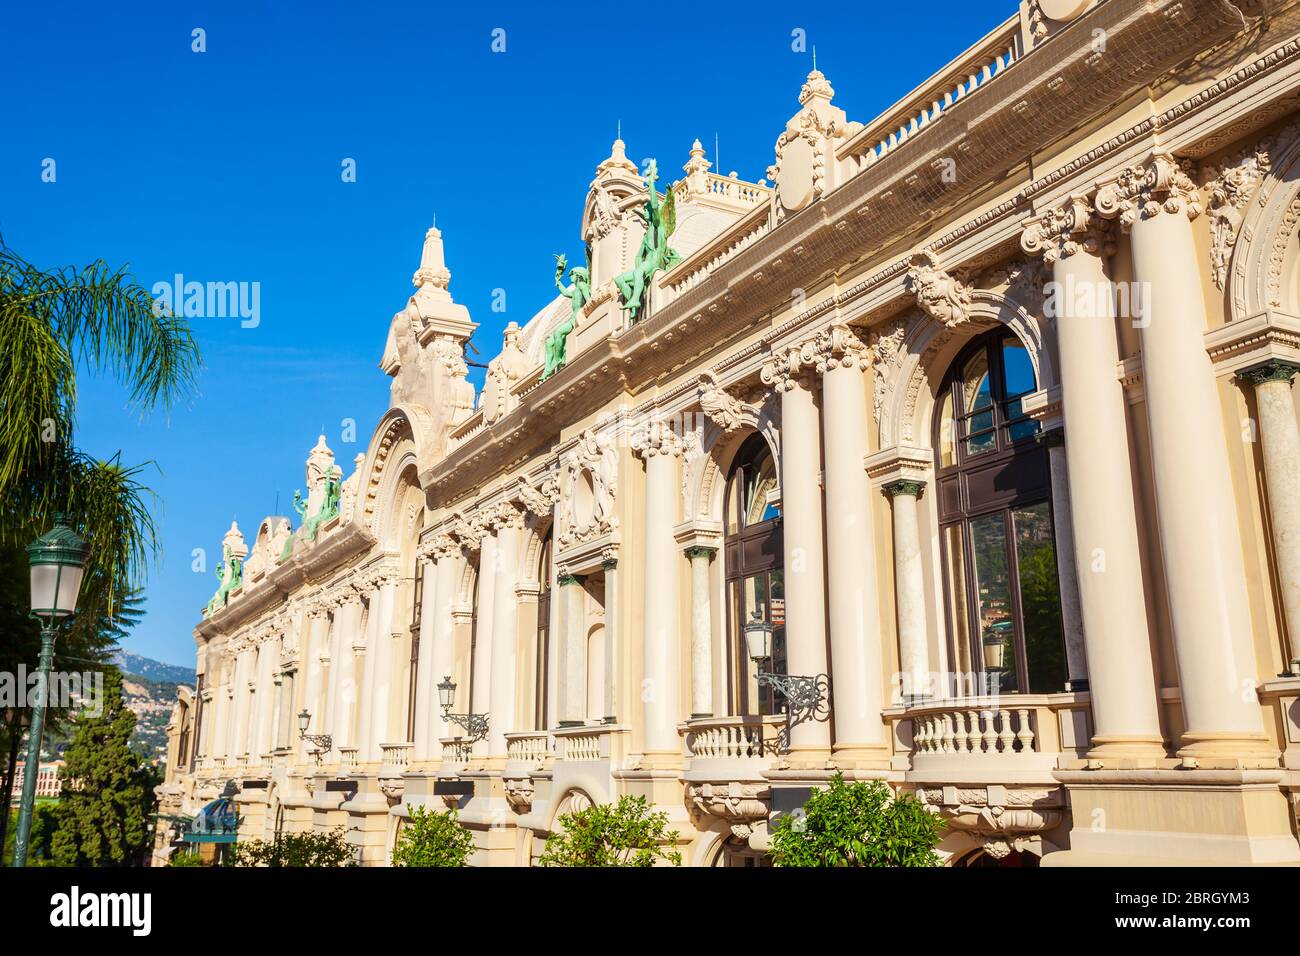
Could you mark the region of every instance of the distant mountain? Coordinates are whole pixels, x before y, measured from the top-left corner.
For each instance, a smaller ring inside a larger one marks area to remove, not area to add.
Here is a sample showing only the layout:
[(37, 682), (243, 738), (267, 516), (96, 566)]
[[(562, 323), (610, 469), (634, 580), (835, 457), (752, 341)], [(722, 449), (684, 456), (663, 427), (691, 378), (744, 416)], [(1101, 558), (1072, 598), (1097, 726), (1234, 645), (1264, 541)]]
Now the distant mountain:
[(166, 753), (166, 725), (177, 697), (178, 686), (184, 684), (193, 689), (195, 685), (195, 673), (193, 669), (161, 663), (143, 656), (119, 650), (114, 661), (124, 673), (123, 687), (127, 705), (136, 715), (137, 721), (131, 742), (133, 748), (143, 753), (150, 759), (156, 761), (164, 758)]
[(119, 650), (115, 657), (115, 663), (125, 673), (161, 683), (186, 684), (193, 687), (195, 680), (195, 670), (191, 668), (162, 663), (140, 655)]

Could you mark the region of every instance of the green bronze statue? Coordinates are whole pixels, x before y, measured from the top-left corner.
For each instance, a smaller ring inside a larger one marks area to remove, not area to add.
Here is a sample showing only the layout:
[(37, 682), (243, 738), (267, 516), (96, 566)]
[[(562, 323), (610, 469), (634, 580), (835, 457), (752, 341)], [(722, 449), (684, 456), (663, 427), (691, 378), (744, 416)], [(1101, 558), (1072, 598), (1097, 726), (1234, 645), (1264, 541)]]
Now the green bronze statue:
[(571, 300), (571, 313), (569, 318), (554, 329), (546, 339), (545, 348), (545, 364), (541, 380), (544, 381), (565, 365), (567, 358), (567, 337), (576, 326), (580, 312), (591, 297), (589, 268), (590, 260), (588, 254), (588, 268), (575, 267), (568, 273), (572, 283), (566, 288), (561, 281), (568, 261), (564, 255), (556, 255), (555, 284), (561, 295)]
[(624, 306), (630, 313), (631, 321), (635, 323), (643, 310), (645, 293), (655, 273), (671, 268), (682, 259), (667, 243), (676, 226), (675, 195), (670, 187), (664, 200), (660, 204), (655, 186), (657, 178), (657, 164), (651, 159), (646, 177), (648, 196), (644, 208), (636, 211), (646, 222), (646, 231), (635, 258), (632, 270), (615, 278)]
[(321, 525), (338, 515), (341, 495), (341, 470), (336, 466), (324, 478), (324, 494), (320, 509), (310, 517), (307, 513), (309, 505), (299, 489), (294, 491), (293, 510), (302, 517), (302, 524), (297, 535), (292, 535), (287, 539), (279, 561), (285, 560), (292, 552), (295, 538), (300, 537), (306, 541), (315, 541)]
[(230, 549), (227, 545), (223, 550), (223, 558), (220, 566), (216, 571), (216, 576), (219, 582), (219, 587), (207, 606), (207, 612), (210, 616), (217, 609), (226, 605), (231, 592), (242, 585), (242, 559), (231, 554)]

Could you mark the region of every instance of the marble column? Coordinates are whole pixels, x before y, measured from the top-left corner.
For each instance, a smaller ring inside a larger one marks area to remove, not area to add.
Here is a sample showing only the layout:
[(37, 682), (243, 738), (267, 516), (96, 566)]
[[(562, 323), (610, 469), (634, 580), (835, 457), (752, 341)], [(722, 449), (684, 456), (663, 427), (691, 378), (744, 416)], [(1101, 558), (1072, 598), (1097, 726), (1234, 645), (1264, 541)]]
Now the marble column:
[(295, 681), (296, 671), (292, 666), (282, 670), (277, 703), (277, 732), (276, 749), (292, 750), (298, 734), (298, 729), (294, 712)]
[[(1056, 327), (1065, 431), (1071, 447), (1050, 450), (1063, 599), (1071, 569), (1078, 588), (1093, 718), (1092, 759), (1157, 760), (1165, 755), (1161, 734), (1138, 531), (1125, 397), (1116, 373), (1120, 357), (1115, 312), (1115, 294), (1103, 261), (1107, 233), (1085, 196), (1074, 196), (1062, 207), (1028, 224), (1021, 245), (1032, 254), (1041, 253), (1054, 271), (1045, 306)], [(1068, 487), (1068, 519), (1055, 497), (1057, 486)], [(1073, 548), (1061, 534), (1073, 528)], [(1070, 676), (1075, 677), (1076, 664), (1070, 660)]]
[(586, 681), (587, 661), (585, 631), (585, 617), (586, 591), (581, 577), (562, 572), (558, 579), (559, 616), (558, 719), (560, 726), (577, 726), (586, 722)]
[[(821, 460), (821, 420), (816, 397), (813, 358), (804, 347), (791, 347), (775, 355), (761, 370), (762, 381), (777, 388), (781, 401), (780, 454), (781, 510), (784, 548), (785, 632), (787, 672), (792, 675), (813, 677), (828, 672), (825, 579), (823, 557), (823, 508), (819, 479)], [(790, 753), (796, 759), (805, 754), (815, 759), (831, 749), (829, 721), (806, 720), (792, 727)]]
[(620, 620), (618, 560), (613, 557), (606, 557), (602, 564), (605, 580), (605, 676), (603, 688), (604, 692), (604, 723), (609, 724), (617, 724), (617, 707), (616, 684), (618, 671), (617, 656), (620, 645), (619, 636)]
[(518, 607), (516, 591), (518, 580), (519, 555), (523, 526), (523, 516), (513, 504), (508, 503), (502, 506), (497, 517), (497, 572), (495, 576), (490, 685), (488, 754), (505, 757), (506, 753), (506, 734), (521, 729), (516, 710), (517, 691), (516, 682), (518, 638)]
[(1173, 157), (1161, 153), (1142, 166), (1129, 168), (1099, 190), (1094, 204), (1101, 215), (1118, 217), (1130, 234), (1133, 270), (1138, 292), (1143, 371), (1161, 549), (1165, 570), (1185, 727), (1179, 754), (1189, 762), (1261, 765), (1275, 761), (1276, 752), (1268, 746), (1254, 689), (1256, 672), (1240, 530), (1228, 460), (1219, 389), (1204, 343), (1206, 319), (1198, 252), (1190, 221), (1200, 210), (1197, 189)]
[(925, 482), (899, 478), (884, 485), (883, 490), (892, 499), (896, 602), (902, 701), (906, 704), (926, 699), (932, 694), (929, 663), (923, 570), (918, 515), (918, 502), (924, 492)]
[(713, 717), (712, 678), (712, 623), (710, 593), (710, 565), (716, 549), (707, 547), (695, 546), (687, 549), (686, 554), (691, 564), (692, 603), (691, 668), (691, 718)]
[(431, 715), (437, 706), (436, 684), (442, 677), (435, 677), (433, 668), (434, 658), (433, 636), (435, 623), (434, 608), (438, 572), (436, 562), (426, 559), (421, 562), (422, 583), (420, 592), (422, 604), (419, 617), (419, 642), (417, 663), (413, 741), (413, 761), (425, 761), (440, 754), (435, 752), (435, 729)]
[(864, 469), (868, 432), (865, 346), (847, 326), (834, 325), (816, 336), (817, 367), (822, 377), (826, 512), (827, 577), (831, 650), (832, 706), (836, 755), (862, 765), (887, 766), (889, 756), (882, 717), (884, 684), (875, 547), (869, 480)]
[[(321, 651), (328, 640), (330, 622), (326, 609), (322, 606), (308, 611), (308, 623), (304, 646), (304, 688), (302, 709), (311, 715), (306, 733), (319, 736), (327, 732), (322, 720), (319, 703), (323, 681), (323, 671), (320, 660)], [(299, 744), (300, 759), (306, 760), (317, 749), (316, 744), (301, 738)]]
[(337, 656), (331, 666), (331, 692), (334, 697), (330, 720), (326, 730), (333, 738), (335, 749), (356, 746), (356, 726), (359, 689), (357, 685), (356, 666), (358, 654), (364, 655), (364, 636), (361, 632), (362, 612), (361, 596), (350, 586), (335, 612), (334, 624), (337, 635)]
[(240, 651), (237, 660), (235, 678), (232, 688), (234, 715), (231, 728), (231, 755), (237, 756), (248, 753), (248, 730), (251, 714), (252, 701), (249, 686), (253, 673), (253, 656), (256, 652), (247, 648)]
[(1280, 583), (1282, 610), (1291, 643), (1291, 657), (1300, 656), (1300, 431), (1291, 383), (1300, 366), (1279, 360), (1272, 360), (1241, 373), (1241, 379), (1254, 387), (1268, 496), (1268, 507)]
[(262, 755), (272, 751), (274, 735), (272, 723), (274, 715), (275, 693), (276, 646), (272, 640), (263, 640), (257, 650), (257, 725), (255, 750), (259, 761)]
[(682, 716), (680, 708), (681, 656), (679, 625), (679, 564), (682, 557), (672, 531), (677, 518), (679, 438), (666, 423), (653, 423), (641, 429), (633, 438), (633, 449), (645, 460), (645, 499), (643, 625), (643, 681), (642, 685), (644, 752), (672, 764), (680, 758), (681, 748), (676, 726)]
[(444, 536), (439, 542), (435, 551), (436, 563), (435, 585), (432, 592), (426, 591), (426, 605), (424, 612), (431, 618), (430, 677), (431, 701), (429, 715), (432, 727), (430, 735), (430, 757), (442, 758), (438, 740), (455, 735), (460, 732), (442, 718), (442, 709), (436, 685), (452, 675), (455, 649), (454, 623), (452, 617), (452, 608), (455, 586), (463, 566), (463, 559), (459, 547)]

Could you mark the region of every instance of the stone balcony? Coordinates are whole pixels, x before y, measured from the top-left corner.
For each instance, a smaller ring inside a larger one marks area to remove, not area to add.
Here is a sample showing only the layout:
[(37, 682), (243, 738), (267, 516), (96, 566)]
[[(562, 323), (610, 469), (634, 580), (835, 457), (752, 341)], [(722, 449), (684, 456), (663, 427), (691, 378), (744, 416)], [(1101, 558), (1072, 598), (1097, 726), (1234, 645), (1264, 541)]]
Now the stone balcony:
[(677, 726), (683, 741), (685, 767), (682, 775), (688, 801), (699, 814), (721, 818), (730, 826), (733, 836), (746, 840), (756, 838), (765, 830), (771, 790), (766, 773), (780, 762), (775, 740), (786, 719), (783, 715), (768, 716), (728, 716), (693, 719)]
[(507, 761), (502, 772), (502, 779), (506, 799), (516, 813), (524, 814), (531, 810), (535, 795), (538, 779), (550, 779), (555, 758), (554, 742), (549, 732), (533, 730), (506, 734)]

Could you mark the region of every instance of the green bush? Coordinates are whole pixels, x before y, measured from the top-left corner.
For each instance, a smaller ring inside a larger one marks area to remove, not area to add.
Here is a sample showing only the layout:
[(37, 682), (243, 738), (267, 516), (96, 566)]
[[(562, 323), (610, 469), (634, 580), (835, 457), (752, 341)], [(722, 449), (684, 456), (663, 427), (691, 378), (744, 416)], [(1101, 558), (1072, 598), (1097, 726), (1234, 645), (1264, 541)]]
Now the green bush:
[(340, 826), (326, 833), (294, 833), (278, 834), (272, 841), (252, 840), (231, 844), (230, 865), (242, 867), (345, 867), (353, 865), (354, 848), (346, 841), (344, 828)]
[(200, 854), (195, 850), (186, 850), (178, 849), (169, 854), (167, 866), (171, 868), (179, 868), (202, 867), (206, 865), (202, 860)]
[(838, 772), (828, 788), (815, 790), (801, 811), (781, 816), (771, 837), (771, 853), (775, 866), (808, 867), (930, 867), (942, 865), (936, 850), (945, 823), (911, 795), (894, 795), (881, 781), (846, 783)]
[(400, 867), (465, 867), (474, 847), (472, 833), (457, 823), (457, 812), (438, 813), (421, 806), (414, 806), (403, 825), (392, 853), (392, 865)]
[(651, 813), (645, 797), (622, 796), (616, 804), (594, 805), (574, 813), (562, 814), (559, 821), (560, 829), (548, 837), (544, 851), (539, 860), (540, 866), (577, 867), (651, 867), (660, 859), (680, 867), (682, 854), (673, 849), (665, 849), (663, 844), (674, 845), (679, 836), (678, 831), (667, 831), (667, 816), (664, 812)]

